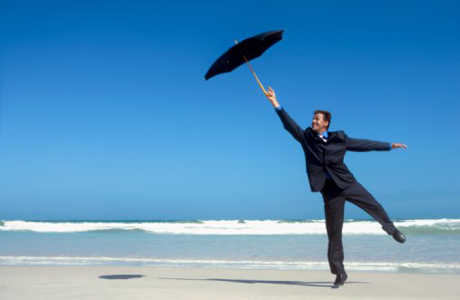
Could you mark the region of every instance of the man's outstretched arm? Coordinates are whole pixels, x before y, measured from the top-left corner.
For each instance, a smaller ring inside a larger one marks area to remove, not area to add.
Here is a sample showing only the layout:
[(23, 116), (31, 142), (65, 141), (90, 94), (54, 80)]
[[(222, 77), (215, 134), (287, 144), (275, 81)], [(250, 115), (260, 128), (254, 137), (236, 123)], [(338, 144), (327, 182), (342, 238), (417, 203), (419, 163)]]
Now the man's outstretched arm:
[(284, 127), (297, 141), (301, 142), (304, 138), (304, 130), (289, 116), (285, 110), (281, 107), (276, 98), (276, 95), (274, 91), (270, 86), (266, 95), (267, 98), (276, 110), (276, 111), (282, 122)]

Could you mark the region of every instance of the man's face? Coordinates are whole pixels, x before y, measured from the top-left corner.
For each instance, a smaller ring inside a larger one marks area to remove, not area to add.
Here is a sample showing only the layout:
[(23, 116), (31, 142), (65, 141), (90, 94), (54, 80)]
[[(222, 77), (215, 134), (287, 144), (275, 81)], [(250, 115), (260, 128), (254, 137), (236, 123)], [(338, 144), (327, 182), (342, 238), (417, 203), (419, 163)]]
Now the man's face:
[(327, 131), (327, 129), (329, 122), (324, 120), (324, 115), (321, 113), (317, 113), (319, 114), (315, 114), (312, 121), (312, 128), (314, 132), (321, 133)]

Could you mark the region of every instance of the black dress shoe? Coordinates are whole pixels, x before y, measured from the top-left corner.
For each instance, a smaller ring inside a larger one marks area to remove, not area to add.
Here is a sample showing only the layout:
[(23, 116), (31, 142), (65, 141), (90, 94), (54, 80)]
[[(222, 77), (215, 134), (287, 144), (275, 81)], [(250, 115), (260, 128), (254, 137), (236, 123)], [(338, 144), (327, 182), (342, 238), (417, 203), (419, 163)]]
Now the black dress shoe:
[(344, 285), (344, 284), (348, 277), (346, 272), (344, 271), (345, 272), (336, 275), (336, 280), (335, 280), (333, 288), (337, 288), (342, 285)]
[(396, 241), (400, 243), (404, 243), (406, 241), (406, 237), (403, 233), (396, 229), (392, 236), (393, 236), (393, 237)]

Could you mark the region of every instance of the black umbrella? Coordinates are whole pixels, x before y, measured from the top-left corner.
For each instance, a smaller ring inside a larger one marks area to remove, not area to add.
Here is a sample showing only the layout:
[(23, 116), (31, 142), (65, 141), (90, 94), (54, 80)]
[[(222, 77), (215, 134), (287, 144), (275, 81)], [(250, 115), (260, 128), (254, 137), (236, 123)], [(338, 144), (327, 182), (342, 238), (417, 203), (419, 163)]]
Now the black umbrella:
[(276, 30), (263, 33), (244, 40), (239, 43), (235, 40), (235, 45), (232, 47), (215, 61), (206, 74), (205, 79), (207, 80), (216, 75), (223, 73), (230, 72), (241, 65), (245, 63), (249, 66), (250, 69), (264, 93), (266, 94), (266, 92), (249, 63), (249, 61), (260, 56), (270, 47), (282, 39), (283, 30)]

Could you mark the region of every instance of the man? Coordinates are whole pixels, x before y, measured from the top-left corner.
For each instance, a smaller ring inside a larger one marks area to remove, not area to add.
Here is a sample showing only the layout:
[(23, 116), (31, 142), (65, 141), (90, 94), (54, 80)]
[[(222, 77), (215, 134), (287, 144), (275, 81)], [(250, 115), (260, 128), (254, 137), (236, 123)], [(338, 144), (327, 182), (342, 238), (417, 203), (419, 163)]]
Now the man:
[(336, 288), (344, 284), (348, 277), (343, 264), (344, 256), (342, 242), (342, 230), (344, 219), (344, 206), (346, 200), (356, 205), (365, 211), (381, 224), (383, 229), (397, 241), (401, 243), (405, 243), (406, 237), (394, 225), (383, 208), (363, 186), (357, 181), (344, 163), (344, 158), (346, 151), (388, 151), (392, 149), (402, 148), (407, 149), (407, 145), (396, 143), (389, 143), (360, 139), (349, 138), (343, 131), (327, 132), (332, 118), (328, 111), (319, 110), (315, 111), (311, 126), (304, 130), (296, 124), (279, 104), (273, 89), (269, 88), (266, 96), (274, 107), (285, 128), (301, 145), (305, 154), (308, 178), (312, 192), (321, 192), (324, 202), (327, 234), (329, 239), (328, 248), (328, 259), (331, 272), (337, 276), (333, 286)]

